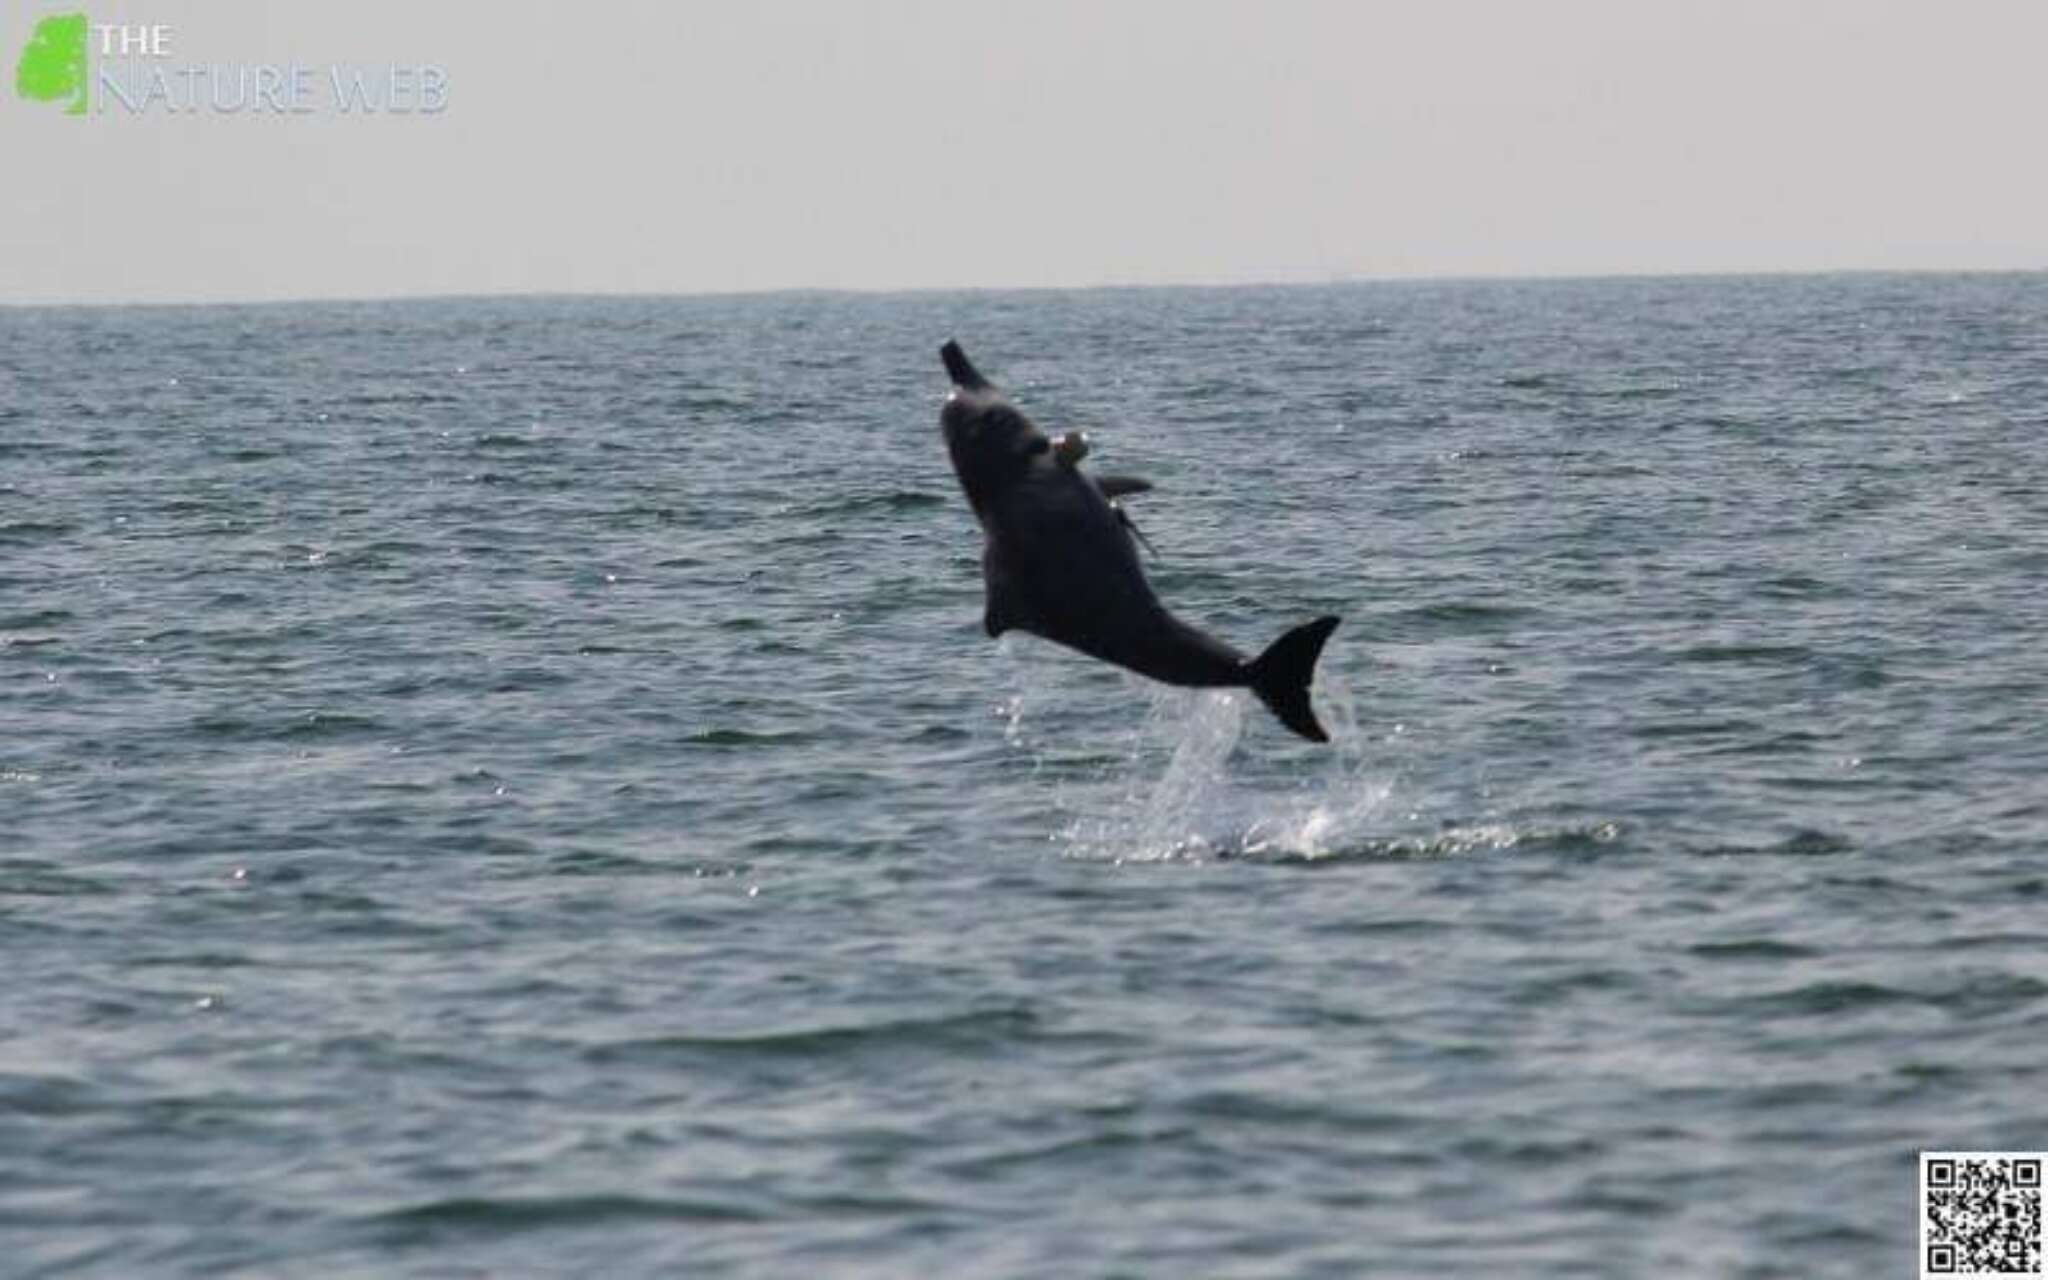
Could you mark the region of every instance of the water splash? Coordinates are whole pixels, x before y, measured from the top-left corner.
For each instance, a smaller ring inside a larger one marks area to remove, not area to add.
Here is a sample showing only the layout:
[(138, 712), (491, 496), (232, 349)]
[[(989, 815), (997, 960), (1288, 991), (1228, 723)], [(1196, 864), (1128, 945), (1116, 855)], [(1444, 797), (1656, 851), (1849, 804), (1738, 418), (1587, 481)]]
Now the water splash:
[[(1612, 844), (1621, 834), (1615, 823), (1531, 823), (1492, 816), (1431, 820), (1463, 805), (1403, 772), (1413, 749), (1398, 727), (1361, 723), (1358, 699), (1340, 667), (1319, 674), (1314, 701), (1332, 740), (1326, 746), (1304, 747), (1267, 725), (1247, 691), (1189, 691), (1129, 677), (1129, 697), (1147, 708), (1140, 720), (1105, 733), (1102, 718), (1074, 705), (1070, 696), (1053, 696), (1031, 656), (1005, 645), (1016, 692), (993, 707), (1009, 749), (1029, 759), (1039, 796), (1066, 821), (1048, 837), (1068, 858), (1117, 863), (1198, 862), (1237, 858), (1289, 863), (1337, 859), (1427, 859), (1532, 848), (1590, 848)], [(1237, 749), (1249, 730), (1251, 747)]]
[(1341, 669), (1334, 667), (1319, 679), (1316, 692), (1322, 719), (1331, 736), (1328, 756), (1297, 794), (1253, 817), (1239, 838), (1239, 852), (1251, 857), (1315, 859), (1343, 854), (1370, 842), (1371, 835), (1387, 821), (1387, 812), (1397, 790), (1394, 782), (1367, 753), (1368, 739), (1359, 723), (1355, 693)]
[(1146, 684), (1151, 704), (1126, 753), (1104, 780), (1119, 785), (1093, 788), (1060, 838), (1069, 857), (1115, 861), (1202, 860), (1235, 856), (1315, 858), (1357, 847), (1381, 817), (1395, 788), (1367, 757), (1351, 690), (1341, 676), (1330, 675), (1318, 684), (1318, 702), (1333, 740), (1305, 774), (1276, 776), (1267, 765), (1234, 770), (1236, 750), (1245, 729), (1250, 698), (1242, 691), (1196, 692)]
[(1111, 812), (1091, 822), (1080, 819), (1070, 831), (1069, 845), (1076, 852), (1102, 852), (1119, 859), (1153, 861), (1171, 858), (1199, 858), (1216, 852), (1212, 841), (1233, 789), (1227, 765), (1244, 729), (1244, 698), (1235, 692), (1194, 693), (1163, 688), (1156, 690), (1131, 762), (1134, 767), (1166, 745), (1171, 750), (1163, 771), (1148, 782), (1137, 768), (1127, 769), (1119, 800)]

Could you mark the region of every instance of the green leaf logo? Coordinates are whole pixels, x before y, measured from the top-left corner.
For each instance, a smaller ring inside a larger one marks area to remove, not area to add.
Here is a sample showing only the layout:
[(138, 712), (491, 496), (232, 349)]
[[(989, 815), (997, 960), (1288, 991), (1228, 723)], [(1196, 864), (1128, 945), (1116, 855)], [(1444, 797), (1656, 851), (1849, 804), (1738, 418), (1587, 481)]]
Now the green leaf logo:
[(88, 78), (87, 44), (88, 24), (85, 13), (48, 16), (38, 22), (20, 57), (15, 76), (18, 97), (47, 103), (70, 98), (65, 114), (82, 115), (87, 112)]

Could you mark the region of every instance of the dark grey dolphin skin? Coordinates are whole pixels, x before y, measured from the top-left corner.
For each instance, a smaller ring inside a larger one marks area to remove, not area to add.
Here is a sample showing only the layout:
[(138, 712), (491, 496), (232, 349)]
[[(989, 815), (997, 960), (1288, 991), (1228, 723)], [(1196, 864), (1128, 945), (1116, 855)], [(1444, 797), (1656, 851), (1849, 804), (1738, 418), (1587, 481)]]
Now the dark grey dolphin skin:
[(1198, 687), (1248, 687), (1294, 732), (1319, 743), (1329, 739), (1310, 707), (1309, 690), (1315, 663), (1339, 618), (1323, 616), (1287, 632), (1254, 659), (1177, 619), (1159, 601), (1142, 572), (1129, 523), (1110, 499), (1150, 488), (1144, 481), (1126, 477), (1091, 477), (1078, 467), (1086, 448), (1073, 436), (1055, 444), (978, 372), (958, 344), (949, 340), (940, 352), (955, 389), (943, 405), (941, 425), (954, 468), (984, 534), (985, 628), (992, 638), (1014, 627), (1166, 683)]

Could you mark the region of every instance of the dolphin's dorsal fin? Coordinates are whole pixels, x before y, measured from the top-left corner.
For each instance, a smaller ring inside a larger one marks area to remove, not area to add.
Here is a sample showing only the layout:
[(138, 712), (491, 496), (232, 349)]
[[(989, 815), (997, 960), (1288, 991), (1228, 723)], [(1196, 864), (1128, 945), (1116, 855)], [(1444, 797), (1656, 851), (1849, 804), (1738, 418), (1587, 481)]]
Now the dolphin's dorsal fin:
[(1125, 475), (1104, 475), (1096, 478), (1098, 485), (1106, 497), (1111, 499), (1146, 492), (1154, 488), (1151, 482), (1140, 477)]

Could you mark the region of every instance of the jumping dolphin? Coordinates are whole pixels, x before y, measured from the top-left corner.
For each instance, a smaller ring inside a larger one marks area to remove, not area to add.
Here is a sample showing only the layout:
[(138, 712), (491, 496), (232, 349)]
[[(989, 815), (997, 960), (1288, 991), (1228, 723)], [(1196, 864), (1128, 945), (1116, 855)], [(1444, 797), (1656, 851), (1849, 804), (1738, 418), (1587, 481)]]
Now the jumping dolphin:
[(1173, 617), (1156, 596), (1144, 576), (1133, 542), (1135, 528), (1112, 499), (1152, 487), (1136, 477), (1089, 477), (1078, 466), (1088, 449), (1078, 432), (1052, 441), (977, 371), (956, 341), (941, 347), (942, 359), (955, 387), (942, 408), (941, 425), (954, 469), (984, 532), (985, 629), (992, 638), (1014, 627), (1166, 683), (1200, 687), (1249, 687), (1289, 729), (1315, 742), (1329, 740), (1310, 707), (1309, 690), (1316, 662), (1339, 617), (1324, 616), (1290, 630), (1254, 659)]

